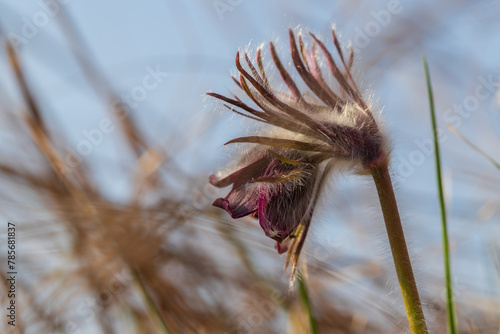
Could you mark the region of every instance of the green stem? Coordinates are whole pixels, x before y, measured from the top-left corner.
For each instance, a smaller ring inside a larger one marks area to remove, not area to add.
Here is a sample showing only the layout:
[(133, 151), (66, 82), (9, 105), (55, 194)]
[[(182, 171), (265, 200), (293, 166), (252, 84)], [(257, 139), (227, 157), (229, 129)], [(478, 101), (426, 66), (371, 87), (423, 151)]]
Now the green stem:
[(301, 300), (307, 312), (309, 320), (310, 328), (310, 334), (317, 334), (319, 333), (317, 327), (316, 320), (313, 313), (311, 304), (306, 284), (303, 277), (301, 272), (299, 271), (297, 276), (299, 284), (299, 292)]
[(427, 333), (427, 329), (423, 312), (414, 276), (401, 222), (389, 172), (388, 167), (385, 163), (384, 165), (372, 168), (371, 172), (377, 189), (391, 250), (393, 257), (401, 292), (410, 328), (412, 334), (418, 334)]
[(446, 295), (447, 293), (446, 301), (448, 333), (453, 334), (458, 333), (458, 326), (454, 302), (452, 281), (448, 235), (446, 213), (440, 159), (440, 153), (438, 140), (437, 125), (434, 107), (434, 101), (431, 84), (429, 71), (425, 55), (422, 55), (423, 63), (427, 86), (429, 99), (430, 111), (433, 133), (437, 181), (441, 214), (442, 230), (442, 239), (444, 258), (445, 279)]

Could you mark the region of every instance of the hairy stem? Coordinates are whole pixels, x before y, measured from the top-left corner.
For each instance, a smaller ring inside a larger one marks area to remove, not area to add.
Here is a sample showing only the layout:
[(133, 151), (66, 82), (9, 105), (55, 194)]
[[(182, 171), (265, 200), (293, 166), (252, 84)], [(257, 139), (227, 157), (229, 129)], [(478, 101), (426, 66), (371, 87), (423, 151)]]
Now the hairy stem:
[(299, 271), (297, 278), (298, 278), (299, 286), (299, 291), (301, 300), (306, 311), (308, 316), (309, 322), (309, 324), (310, 334), (318, 334), (318, 330), (315, 317), (312, 308), (311, 302), (309, 296), (308, 289), (306, 285), (305, 279), (303, 276), (302, 272)]
[(414, 276), (408, 251), (401, 222), (389, 172), (388, 167), (386, 164), (372, 168), (371, 171), (378, 193), (391, 249), (399, 283), (411, 332), (413, 334), (427, 333), (427, 329), (421, 304)]

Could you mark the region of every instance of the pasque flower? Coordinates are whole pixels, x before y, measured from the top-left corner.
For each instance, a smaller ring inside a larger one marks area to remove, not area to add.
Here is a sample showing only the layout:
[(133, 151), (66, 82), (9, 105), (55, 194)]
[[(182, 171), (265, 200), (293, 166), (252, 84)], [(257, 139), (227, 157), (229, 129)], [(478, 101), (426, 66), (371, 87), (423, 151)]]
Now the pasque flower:
[[(280, 253), (287, 250), (285, 239), (298, 236), (293, 234), (302, 223), (307, 229), (312, 213), (312, 205), (321, 187), (317, 183), (319, 177), (326, 172), (325, 161), (338, 162), (345, 161), (360, 172), (388, 159), (384, 136), (350, 74), (353, 61), (352, 48), (347, 62), (333, 30), (332, 35), (341, 66), (335, 60), (322, 41), (312, 34), (310, 46), (304, 45), (301, 34), (296, 41), (293, 30), (289, 30), (290, 51), (296, 78), (298, 75), (308, 88), (299, 89), (299, 85), (282, 63), (273, 44), (269, 44), (271, 58), (288, 91), (282, 92), (279, 87), (272, 87), (263, 64), (261, 47), (256, 52), (256, 66), (245, 53), (244, 58), (248, 69), (243, 68), (238, 52), (236, 56), (236, 65), (240, 75), (233, 79), (254, 105), (248, 104), (238, 97), (231, 98), (213, 93), (207, 94), (223, 101), (230, 110), (273, 127), (253, 136), (237, 138), (228, 143), (252, 143), (258, 146), (237, 160), (237, 169), (228, 175), (210, 175), (210, 182), (217, 187), (225, 187), (233, 184), (232, 189), (226, 197), (215, 200), (213, 205), (225, 209), (234, 219), (249, 215), (257, 218), (266, 235), (276, 240), (276, 247)], [(327, 64), (330, 74), (324, 73), (320, 67), (323, 62)], [(332, 77), (337, 84), (330, 84)]]
[(364, 174), (371, 174), (377, 189), (392, 253), (412, 333), (427, 333), (425, 321), (413, 273), (389, 172), (389, 151), (386, 138), (351, 75), (354, 57), (352, 49), (346, 58), (333, 29), (332, 34), (336, 57), (331, 54), (323, 42), (312, 33), (307, 46), (300, 35), (296, 38), (290, 29), (289, 34), (292, 73), (287, 70), (279, 58), (273, 43), (269, 43), (272, 62), (286, 88), (282, 91), (283, 84), (277, 84), (262, 60), (262, 48), (258, 49), (255, 56), (255, 64), (244, 54), (245, 68), (242, 64), (239, 51), (236, 55), (236, 66), (239, 72), (239, 78), (232, 78), (252, 103), (246, 103), (239, 96), (229, 97), (214, 93), (207, 94), (224, 102), (224, 106), (236, 113), (262, 123), (262, 130), (251, 136), (236, 138), (227, 143), (247, 143), (255, 145), (251, 150), (237, 157), (232, 171), (209, 176), (210, 183), (218, 187), (233, 186), (227, 197), (216, 199), (213, 205), (225, 209), (234, 219), (250, 215), (257, 218), (266, 235), (275, 240), (278, 253), (288, 251), (286, 265), (291, 261), (293, 277), (300, 252), (309, 228), (314, 208), (327, 176), (334, 167), (347, 166), (349, 170)]

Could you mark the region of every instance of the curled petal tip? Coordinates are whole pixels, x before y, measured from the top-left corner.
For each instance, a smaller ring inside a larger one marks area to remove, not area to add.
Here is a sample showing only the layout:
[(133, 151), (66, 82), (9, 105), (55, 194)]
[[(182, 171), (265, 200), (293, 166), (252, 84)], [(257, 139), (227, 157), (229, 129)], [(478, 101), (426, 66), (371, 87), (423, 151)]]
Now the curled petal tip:
[(281, 242), (276, 241), (275, 246), (276, 251), (277, 249), (278, 254), (282, 254), (288, 251), (289, 247), (289, 241)]
[(224, 209), (223, 204), (225, 200), (223, 199), (225, 198), (217, 198), (212, 204), (212, 206), (214, 206), (218, 208)]
[(211, 174), (209, 177), (209, 183), (215, 186), (217, 186), (217, 184), (219, 180), (215, 174)]
[(317, 38), (315, 34), (310, 31), (308, 31), (308, 33), (314, 40), (314, 41), (319, 43), (319, 39)]
[(217, 207), (223, 209), (230, 214), (231, 217), (233, 217), (233, 214), (231, 210), (229, 201), (227, 199), (223, 198), (217, 198), (212, 204), (212, 206)]
[(239, 200), (230, 195), (225, 198), (219, 198), (215, 200), (212, 204), (212, 206), (217, 207), (223, 209), (234, 219), (240, 218), (245, 216), (252, 215), (257, 211), (256, 204), (249, 201)]

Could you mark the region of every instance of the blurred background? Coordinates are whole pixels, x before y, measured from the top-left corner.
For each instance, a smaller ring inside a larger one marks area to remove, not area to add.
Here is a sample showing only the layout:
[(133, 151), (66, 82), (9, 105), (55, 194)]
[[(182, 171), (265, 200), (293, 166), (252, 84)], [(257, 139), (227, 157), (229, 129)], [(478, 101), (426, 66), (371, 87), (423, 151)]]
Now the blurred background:
[[(17, 224), (17, 324), (9, 327), (2, 312), (1, 333), (308, 333), (307, 315), (296, 288), (290, 289), (283, 255), (278, 255), (256, 222), (250, 219), (231, 220), (226, 212), (211, 207), (212, 200), (226, 193), (207, 184), (209, 175), (230, 160), (233, 152), (222, 144), (249, 131), (253, 125), (205, 97), (206, 91), (227, 94), (238, 92), (231, 78), (236, 50), (254, 51), (260, 44), (275, 41), (283, 61), (289, 63), (288, 27), (317, 32), (332, 50), (330, 30), (334, 25), (343, 45), (352, 44), (356, 53), (354, 67), (360, 84), (381, 111), (393, 146), (392, 171), (425, 313), (431, 333), (446, 333), (441, 232), (429, 110), (421, 57), (424, 51), (429, 63), (437, 107), (451, 247), (454, 288), (461, 333), (498, 333), (500, 324), (500, 246), (499, 241), (500, 169), (446, 127), (448, 123), (495, 160), (500, 161), (500, 33), (500, 3), (496, 1), (324, 1), (174, 0), (116, 1), (45, 0), (25, 2), (0, 1), (0, 158), (0, 217), (1, 309), (7, 306), (7, 221)], [(319, 203), (302, 257), (307, 266), (307, 286), (320, 333), (406, 333), (407, 323), (381, 215), (370, 179), (351, 175), (336, 175)]]

